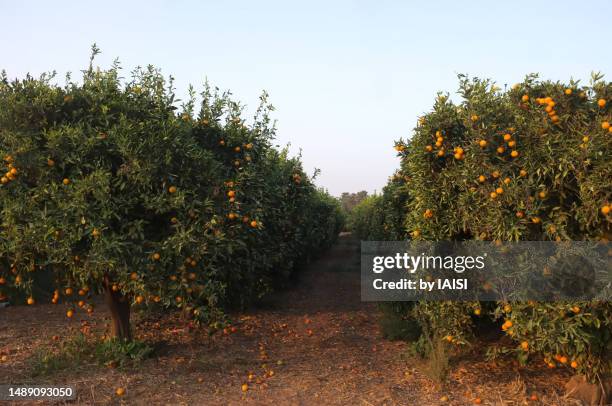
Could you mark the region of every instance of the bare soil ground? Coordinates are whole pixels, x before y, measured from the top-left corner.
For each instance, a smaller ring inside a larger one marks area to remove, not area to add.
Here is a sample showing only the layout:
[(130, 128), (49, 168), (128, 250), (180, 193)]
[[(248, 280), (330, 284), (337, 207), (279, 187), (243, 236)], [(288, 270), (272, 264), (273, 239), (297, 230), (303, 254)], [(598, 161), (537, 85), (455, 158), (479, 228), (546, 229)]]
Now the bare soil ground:
[[(84, 361), (80, 367), (57, 371), (49, 376), (32, 377), (30, 369), (32, 354), (41, 348), (58, 346), (56, 334), (60, 341), (82, 331), (92, 334), (103, 334), (109, 316), (101, 303), (92, 317), (80, 312), (71, 321), (65, 317), (65, 307), (61, 305), (20, 306), (0, 309), (0, 355), (7, 355), (6, 360), (0, 363), (0, 383), (72, 384), (77, 386), (78, 399), (70, 404), (205, 405), (245, 404), (265, 405), (472, 405), (476, 398), (489, 405), (554, 405), (577, 404), (561, 398), (562, 385), (568, 378), (567, 372), (546, 370), (537, 367), (521, 368), (511, 362), (486, 361), (482, 349), (477, 346), (468, 354), (454, 360), (448, 382), (441, 385), (431, 381), (423, 371), (423, 360), (409, 356), (407, 343), (384, 340), (377, 324), (378, 311), (374, 304), (360, 302), (359, 243), (345, 236), (326, 255), (303, 270), (293, 288), (277, 293), (259, 308), (233, 315), (236, 331), (209, 336), (205, 331), (190, 329), (177, 313), (155, 318), (150, 315), (135, 317), (135, 337), (156, 346), (155, 356), (144, 361), (139, 367), (125, 369), (102, 366)], [(116, 387), (126, 387), (126, 394), (120, 398), (114, 394)], [(538, 401), (528, 400), (532, 393), (537, 394)], [(245, 382), (248, 386), (246, 393), (240, 388)], [(440, 401), (443, 396), (450, 398), (447, 402)]]

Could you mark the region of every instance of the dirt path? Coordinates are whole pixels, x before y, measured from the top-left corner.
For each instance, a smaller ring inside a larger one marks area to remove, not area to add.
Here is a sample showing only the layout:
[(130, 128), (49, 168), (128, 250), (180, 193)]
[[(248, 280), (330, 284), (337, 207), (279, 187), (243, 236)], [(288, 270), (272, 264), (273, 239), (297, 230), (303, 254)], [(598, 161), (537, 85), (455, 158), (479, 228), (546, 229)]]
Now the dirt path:
[[(473, 404), (476, 398), (482, 399), (482, 404), (523, 405), (528, 394), (536, 391), (541, 400), (530, 404), (566, 404), (558, 398), (559, 383), (567, 377), (560, 372), (516, 368), (484, 361), (478, 349), (454, 365), (449, 381), (443, 388), (437, 385), (420, 372), (419, 360), (407, 356), (407, 344), (383, 339), (378, 327), (376, 305), (360, 302), (359, 243), (345, 236), (325, 255), (302, 272), (294, 288), (278, 293), (257, 309), (236, 315), (235, 332), (211, 337), (185, 327), (176, 328), (178, 320), (175, 314), (158, 319), (142, 319), (136, 323), (136, 338), (159, 345), (156, 357), (147, 360), (138, 368), (124, 370), (95, 365), (57, 372), (49, 377), (28, 378), (28, 361), (36, 348), (56, 345), (51, 336), (67, 337), (80, 328), (95, 332), (103, 331), (107, 315), (102, 307), (82, 325), (78, 320), (67, 321), (62, 306), (17, 307), (0, 310), (0, 354), (8, 354), (8, 359), (0, 364), (0, 382), (24, 382), (77, 384), (79, 396), (77, 404), (178, 404), (201, 405), (211, 404), (306, 405), (437, 405), (442, 396), (448, 396), (452, 405)], [(113, 393), (118, 386), (127, 388), (127, 394), (119, 399)], [(245, 383), (249, 386), (245, 393), (241, 388)]]

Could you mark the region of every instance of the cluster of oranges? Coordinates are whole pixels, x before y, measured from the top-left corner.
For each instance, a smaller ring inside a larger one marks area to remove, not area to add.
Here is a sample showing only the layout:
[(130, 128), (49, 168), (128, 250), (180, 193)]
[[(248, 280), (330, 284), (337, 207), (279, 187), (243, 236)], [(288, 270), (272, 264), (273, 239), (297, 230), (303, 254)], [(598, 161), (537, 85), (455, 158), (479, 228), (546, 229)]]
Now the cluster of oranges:
[[(226, 187), (230, 188), (227, 193), (228, 200), (230, 204), (236, 203), (237, 192), (232, 189), (236, 184), (232, 181), (228, 181), (224, 183)], [(255, 220), (250, 218), (245, 214), (242, 218), (242, 222), (249, 225), (253, 228), (257, 228), (260, 224)], [(240, 216), (236, 212), (230, 211), (227, 216), (229, 220), (237, 220)]]
[[(443, 157), (445, 154), (445, 150), (443, 146), (444, 138), (443, 134), (441, 130), (437, 130), (435, 133), (435, 138), (436, 140), (434, 146), (430, 145), (425, 146), (425, 150), (428, 152), (433, 152), (434, 148), (438, 148), (438, 152), (436, 153), (438, 157)], [(463, 155), (464, 151), (461, 147), (456, 147), (454, 152), (457, 159), (463, 159)]]
[(8, 156), (3, 157), (7, 167), (7, 171), (0, 179), (0, 183), (3, 184), (7, 184), (11, 181), (15, 180), (19, 172), (18, 171), (13, 165), (14, 159), (11, 155), (6, 155)]
[(559, 117), (554, 109), (555, 105), (556, 107), (556, 102), (550, 97), (545, 97), (543, 98), (537, 98), (536, 101), (539, 105), (546, 105), (545, 110), (547, 113), (550, 119), (553, 123), (558, 123), (559, 121)]
[(552, 369), (556, 367), (556, 365), (554, 361), (562, 365), (568, 365), (572, 368), (574, 369), (578, 368), (579, 364), (577, 360), (573, 360), (570, 362), (567, 356), (561, 355), (562, 354), (557, 354), (552, 357), (552, 358), (549, 356), (545, 356), (544, 361), (547, 366)]

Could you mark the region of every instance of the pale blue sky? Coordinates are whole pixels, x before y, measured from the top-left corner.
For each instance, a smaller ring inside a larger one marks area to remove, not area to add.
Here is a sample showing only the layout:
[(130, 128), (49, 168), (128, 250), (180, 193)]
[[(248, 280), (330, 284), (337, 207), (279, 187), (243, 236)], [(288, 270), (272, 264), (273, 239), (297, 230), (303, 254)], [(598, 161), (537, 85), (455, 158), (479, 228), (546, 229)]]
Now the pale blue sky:
[(127, 72), (136, 65), (154, 64), (175, 77), (179, 96), (185, 96), (188, 83), (199, 85), (206, 76), (215, 85), (232, 90), (236, 97), (254, 108), (262, 88), (269, 92), (277, 111), (280, 144), (291, 143), (294, 154), (301, 148), (307, 170), (317, 167), (323, 171), (317, 182), (336, 195), (344, 191), (380, 190), (399, 163), (392, 148), (394, 139), (409, 136), (419, 114), (430, 109), (437, 91), (456, 92), (456, 73), (492, 78), (499, 84), (513, 84), (532, 71), (552, 80), (588, 79), (592, 70), (612, 75), (611, 27), (612, 1), (511, 1), (503, 2), (483, 1), (249, 1), (155, 1), (41, 2), (0, 0), (0, 69), (6, 69), (10, 77), (55, 69), (63, 75), (68, 70), (76, 73), (87, 65), (90, 45), (95, 41), (103, 52), (97, 61), (105, 67), (118, 56)]

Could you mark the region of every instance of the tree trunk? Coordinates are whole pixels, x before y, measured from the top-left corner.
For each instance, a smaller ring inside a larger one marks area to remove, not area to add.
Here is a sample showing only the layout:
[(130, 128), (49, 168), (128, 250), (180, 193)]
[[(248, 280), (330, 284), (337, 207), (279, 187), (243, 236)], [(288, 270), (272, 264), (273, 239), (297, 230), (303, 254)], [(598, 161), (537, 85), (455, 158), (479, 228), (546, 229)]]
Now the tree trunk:
[(130, 300), (119, 291), (115, 292), (112, 289), (112, 284), (106, 276), (104, 280), (105, 296), (105, 300), (111, 314), (112, 320), (112, 336), (122, 341), (131, 341), (132, 337), (130, 327)]

